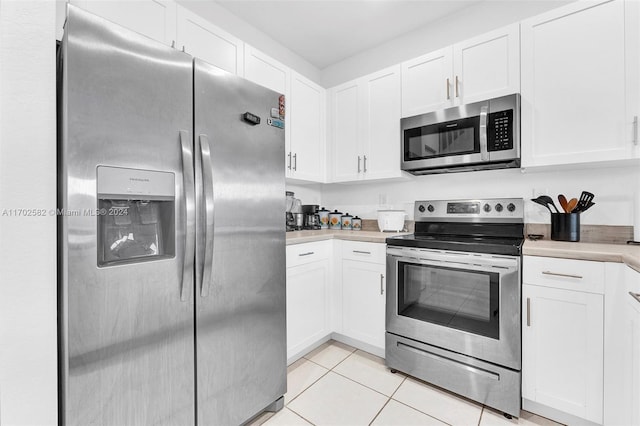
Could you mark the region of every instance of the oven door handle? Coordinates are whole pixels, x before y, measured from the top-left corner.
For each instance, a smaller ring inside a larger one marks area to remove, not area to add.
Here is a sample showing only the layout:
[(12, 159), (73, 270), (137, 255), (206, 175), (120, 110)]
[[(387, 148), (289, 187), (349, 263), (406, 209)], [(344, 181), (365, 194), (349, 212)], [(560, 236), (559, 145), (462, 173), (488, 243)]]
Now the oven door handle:
[(505, 273), (517, 270), (518, 266), (518, 262), (516, 258), (512, 259), (494, 258), (475, 259), (471, 258), (467, 258), (461, 259), (456, 256), (450, 256), (438, 254), (428, 258), (422, 257), (399, 256), (394, 254), (389, 254), (388, 257), (394, 260), (422, 264), (447, 265), (451, 266), (452, 264), (464, 266), (474, 270), (480, 270), (495, 271), (497, 269), (504, 271)]

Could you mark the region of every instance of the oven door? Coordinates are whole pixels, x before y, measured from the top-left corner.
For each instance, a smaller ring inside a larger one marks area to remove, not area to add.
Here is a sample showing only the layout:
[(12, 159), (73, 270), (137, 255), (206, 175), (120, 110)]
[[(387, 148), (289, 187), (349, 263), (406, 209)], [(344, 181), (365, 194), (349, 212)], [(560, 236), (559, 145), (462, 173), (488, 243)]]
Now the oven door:
[(424, 249), (389, 247), (387, 251), (387, 273), (389, 278), (387, 288), (386, 326), (387, 332), (518, 370), (521, 364), (521, 317), (520, 306), (521, 294), (520, 257), (441, 251)]

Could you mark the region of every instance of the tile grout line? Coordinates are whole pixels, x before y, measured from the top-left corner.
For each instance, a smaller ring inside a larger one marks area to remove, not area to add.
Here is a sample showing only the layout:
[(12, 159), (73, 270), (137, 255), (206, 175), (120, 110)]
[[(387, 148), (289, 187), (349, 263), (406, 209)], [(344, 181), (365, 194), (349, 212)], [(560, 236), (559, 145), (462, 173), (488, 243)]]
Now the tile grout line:
[(451, 424), (444, 421), (419, 409), (394, 398), (395, 395), (403, 384), (410, 378), (407, 374), (404, 379), (398, 387), (393, 393), (390, 398), (394, 401), (399, 403), (407, 407), (417, 411), (444, 424), (451, 426)]
[(377, 393), (387, 398), (391, 398), (390, 396), (383, 393), (369, 386), (359, 382), (340, 373), (336, 371), (332, 371), (333, 373), (350, 381), (364, 387)]
[(315, 423), (312, 422), (303, 416), (299, 413), (294, 410), (287, 407), (291, 412), (303, 419), (303, 420), (311, 425), (315, 426)]
[(299, 393), (288, 402), (285, 405), (286, 407), (300, 396), (307, 390), (316, 383), (322, 378), (328, 374), (331, 370), (327, 369), (324, 367), (310, 360), (306, 360), (325, 369), (326, 370), (323, 374), (310, 384), (299, 392)]
[(388, 404), (391, 400), (390, 396), (389, 398), (388, 396), (387, 400), (379, 410), (373, 418), (368, 424), (368, 426), (371, 426), (376, 419)]

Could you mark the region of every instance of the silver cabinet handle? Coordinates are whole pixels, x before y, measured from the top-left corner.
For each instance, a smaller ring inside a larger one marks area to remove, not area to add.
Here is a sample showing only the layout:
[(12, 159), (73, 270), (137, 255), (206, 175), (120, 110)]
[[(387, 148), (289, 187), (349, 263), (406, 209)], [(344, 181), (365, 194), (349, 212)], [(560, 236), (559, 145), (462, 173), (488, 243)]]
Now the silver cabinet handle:
[(214, 211), (213, 188), (213, 175), (210, 146), (206, 135), (202, 134), (200, 136), (201, 163), (203, 178), (203, 190), (205, 213), (205, 226), (204, 237), (205, 241), (204, 264), (204, 270), (201, 283), (200, 294), (201, 297), (207, 297), (209, 293), (212, 277), (212, 268), (214, 245)]
[(487, 138), (488, 140), (487, 131), (487, 120), (488, 106), (482, 106), (480, 114), (479, 131), (479, 136), (481, 159), (484, 160), (489, 160), (489, 156), (487, 144)]
[(457, 75), (455, 77), (455, 96), (458, 97), (459, 97), (459, 79)]
[(364, 161), (363, 159), (364, 168), (363, 166), (363, 172), (366, 173), (367, 171), (367, 157), (365, 154), (363, 157)]
[(296, 152), (293, 156), (294, 165), (293, 166), (293, 170), (296, 171), (297, 171), (297, 154)]
[(371, 252), (367, 251), (353, 250), (352, 251), (353, 253), (362, 254), (371, 255)]
[(361, 172), (360, 161), (361, 163), (361, 158), (362, 157), (358, 156), (358, 166), (357, 170), (359, 174)]
[(542, 274), (547, 275), (563, 277), (572, 278), (581, 279), (584, 277), (582, 276), (569, 274), (557, 273), (549, 271), (542, 271)]
[(635, 116), (633, 122), (633, 141), (634, 145), (638, 145), (638, 116)]
[(305, 252), (307, 253), (302, 253), (297, 256), (301, 256), (300, 257), (312, 255), (315, 253), (313, 252)]
[(450, 81), (448, 77), (446, 80), (446, 88), (447, 100), (451, 99), (450, 98)]
[(175, 40), (172, 40), (171, 44), (171, 48), (175, 48)]
[(287, 167), (290, 171), (292, 168), (292, 154), (290, 151), (288, 154), (288, 165)]
[(380, 274), (380, 294), (383, 295), (384, 293), (384, 275), (382, 274)]
[(630, 291), (629, 294), (630, 295), (637, 301), (640, 303), (640, 293), (635, 293)]
[(527, 317), (527, 324), (528, 328), (531, 324), (530, 311), (530, 298), (527, 298), (526, 304), (527, 308), (526, 319)]
[(185, 218), (184, 225), (184, 247), (182, 263), (183, 268), (180, 289), (180, 301), (187, 301), (187, 297), (186, 290), (193, 281), (193, 261), (195, 249), (195, 211), (194, 188), (194, 178), (192, 145), (188, 131), (182, 130), (179, 133), (181, 148), (184, 202), (182, 208), (182, 213)]

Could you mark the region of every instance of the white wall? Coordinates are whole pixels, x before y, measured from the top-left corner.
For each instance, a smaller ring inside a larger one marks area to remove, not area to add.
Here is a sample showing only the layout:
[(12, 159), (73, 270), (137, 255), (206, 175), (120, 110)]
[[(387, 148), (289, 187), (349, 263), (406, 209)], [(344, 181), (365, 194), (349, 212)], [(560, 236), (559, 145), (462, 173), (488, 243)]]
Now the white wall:
[(571, 0), (506, 0), (504, 1), (485, 1), (448, 16), (423, 28), (414, 31), (328, 67), (322, 70), (322, 85), (328, 88), (387, 67), (450, 45), (455, 43), (538, 14), (571, 2)]
[[(56, 206), (55, 36), (55, 4), (49, 1), (0, 0), (0, 425), (45, 425), (57, 423), (57, 396), (56, 251), (56, 217), (47, 213)], [(7, 216), (10, 209), (43, 209), (45, 217)]]
[(319, 84), (321, 80), (320, 71), (313, 65), (245, 21), (241, 19), (213, 1), (191, 0), (177, 0), (177, 3), (187, 8), (221, 28), (301, 74), (313, 81)]
[(633, 225), (634, 203), (634, 194), (638, 186), (640, 170), (637, 166), (629, 166), (600, 169), (579, 169), (562, 171), (528, 172), (523, 173), (516, 169), (419, 176), (411, 176), (401, 182), (356, 184), (337, 184), (324, 186), (322, 190), (322, 203), (329, 209), (335, 209), (368, 219), (376, 219), (376, 210), (383, 208), (404, 209), (413, 220), (413, 208), (415, 200), (442, 199), (454, 199), (504, 197), (521, 197), (525, 199), (525, 221), (531, 223), (551, 223), (547, 209), (530, 201), (532, 197), (545, 193), (556, 199), (559, 193), (564, 193), (568, 198), (578, 197), (583, 189), (595, 194), (595, 206), (581, 216), (581, 224), (620, 225)]

